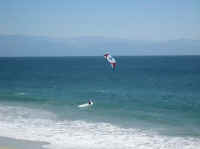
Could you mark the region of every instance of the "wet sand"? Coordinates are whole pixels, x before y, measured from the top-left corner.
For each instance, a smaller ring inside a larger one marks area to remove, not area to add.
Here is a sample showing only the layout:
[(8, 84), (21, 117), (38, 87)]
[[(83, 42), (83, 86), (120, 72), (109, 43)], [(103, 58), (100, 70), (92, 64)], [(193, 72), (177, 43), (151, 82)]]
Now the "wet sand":
[(49, 144), (44, 142), (31, 141), (23, 140), (13, 139), (5, 137), (0, 137), (0, 149), (46, 149), (42, 146)]

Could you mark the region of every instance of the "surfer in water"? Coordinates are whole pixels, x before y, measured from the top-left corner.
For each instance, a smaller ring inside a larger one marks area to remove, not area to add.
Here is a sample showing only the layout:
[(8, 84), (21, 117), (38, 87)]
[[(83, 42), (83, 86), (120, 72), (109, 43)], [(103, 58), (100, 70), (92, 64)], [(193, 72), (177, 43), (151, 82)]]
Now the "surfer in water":
[(90, 105), (93, 103), (92, 100), (89, 100), (88, 103)]
[(94, 104), (92, 100), (88, 100), (88, 102), (84, 104), (78, 105), (79, 108), (88, 107), (92, 106)]

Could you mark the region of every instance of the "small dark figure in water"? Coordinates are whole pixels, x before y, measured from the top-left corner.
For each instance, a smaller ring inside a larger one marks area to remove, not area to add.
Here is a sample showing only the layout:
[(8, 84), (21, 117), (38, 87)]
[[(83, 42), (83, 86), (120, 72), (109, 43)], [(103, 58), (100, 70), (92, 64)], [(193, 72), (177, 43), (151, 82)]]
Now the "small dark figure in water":
[(92, 104), (92, 101), (90, 100), (89, 99), (88, 104)]

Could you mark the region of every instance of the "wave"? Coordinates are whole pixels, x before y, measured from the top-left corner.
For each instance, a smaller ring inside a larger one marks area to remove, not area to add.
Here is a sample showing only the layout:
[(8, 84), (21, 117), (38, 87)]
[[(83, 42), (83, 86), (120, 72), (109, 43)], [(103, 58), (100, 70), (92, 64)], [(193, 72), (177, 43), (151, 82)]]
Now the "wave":
[(50, 143), (46, 147), (54, 149), (62, 149), (66, 148), (75, 149), (87, 149), (91, 148), (96, 149), (134, 149), (132, 148), (142, 149), (146, 148), (151, 149), (159, 148), (166, 149), (196, 149), (197, 146), (200, 146), (200, 139), (193, 137), (178, 137), (166, 136), (160, 135), (155, 132), (151, 131), (145, 131), (140, 129), (128, 128), (123, 128), (113, 125), (109, 123), (91, 123), (85, 121), (75, 120), (77, 121), (66, 120), (60, 121), (53, 113), (43, 110), (33, 109), (17, 106), (12, 106), (4, 105), (0, 104), (0, 135), (5, 137), (9, 137), (17, 139), (23, 139), (35, 141), (42, 141)]

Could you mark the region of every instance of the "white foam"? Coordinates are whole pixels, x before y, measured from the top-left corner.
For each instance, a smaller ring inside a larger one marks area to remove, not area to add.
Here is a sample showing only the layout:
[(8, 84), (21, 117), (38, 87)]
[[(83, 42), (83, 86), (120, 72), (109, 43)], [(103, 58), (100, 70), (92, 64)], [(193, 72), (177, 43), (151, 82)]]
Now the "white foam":
[(26, 94), (24, 92), (20, 92), (18, 93), (17, 94), (22, 96)]
[(53, 116), (53, 114), (49, 112), (41, 110), (36, 110), (27, 108), (19, 107), (4, 106), (0, 105), (0, 136), (10, 137), (18, 139), (23, 139), (37, 141), (45, 141), (51, 143), (46, 147), (54, 149), (62, 149), (66, 148), (73, 149), (123, 149), (186, 149), (196, 149), (200, 147), (200, 139), (196, 138), (188, 137), (177, 137), (161, 136), (155, 133), (143, 131), (138, 129), (126, 129), (115, 126), (108, 123), (90, 123), (82, 121), (58, 121), (48, 118)]

